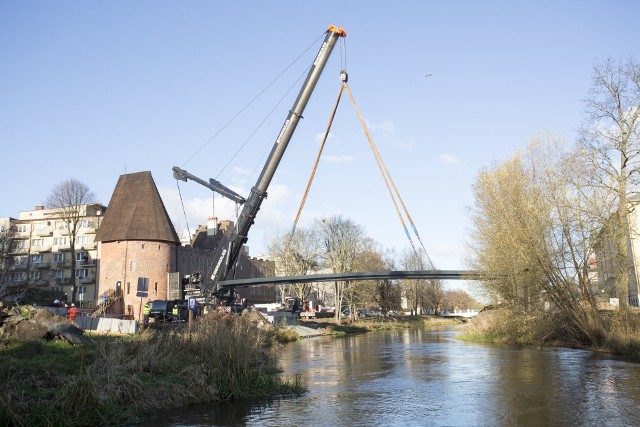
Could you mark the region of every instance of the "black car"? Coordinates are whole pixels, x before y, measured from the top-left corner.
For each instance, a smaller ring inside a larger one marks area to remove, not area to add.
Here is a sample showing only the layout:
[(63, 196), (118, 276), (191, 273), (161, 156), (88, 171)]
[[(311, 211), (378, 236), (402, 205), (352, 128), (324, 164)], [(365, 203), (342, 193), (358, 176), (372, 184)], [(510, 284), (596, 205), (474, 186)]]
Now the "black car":
[[(183, 309), (180, 309), (181, 305), (185, 306), (186, 303), (180, 301), (168, 300), (157, 300), (155, 301), (150, 301), (149, 303), (151, 307), (150, 311), (149, 318), (157, 322), (167, 322), (176, 321), (180, 320), (180, 313), (184, 311)], [(179, 307), (179, 314), (177, 320), (173, 315), (173, 309), (176, 305)]]

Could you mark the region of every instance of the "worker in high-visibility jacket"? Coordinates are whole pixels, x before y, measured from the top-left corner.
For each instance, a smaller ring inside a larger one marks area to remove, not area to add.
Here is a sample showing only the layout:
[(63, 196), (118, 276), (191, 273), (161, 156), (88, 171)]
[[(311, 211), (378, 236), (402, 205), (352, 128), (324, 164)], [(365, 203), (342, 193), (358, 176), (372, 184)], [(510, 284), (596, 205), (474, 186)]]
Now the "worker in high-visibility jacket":
[(148, 324), (151, 308), (150, 304), (148, 302), (144, 305), (143, 310), (144, 321), (143, 319), (144, 325), (146, 325)]
[(174, 305), (172, 312), (174, 322), (175, 321), (179, 321), (179, 315), (178, 306), (176, 305)]
[(208, 305), (205, 305), (203, 309), (203, 313), (205, 316), (209, 313), (209, 309)]
[(72, 321), (76, 321), (76, 317), (79, 312), (78, 308), (72, 303), (70, 308), (68, 309), (67, 314), (67, 318)]

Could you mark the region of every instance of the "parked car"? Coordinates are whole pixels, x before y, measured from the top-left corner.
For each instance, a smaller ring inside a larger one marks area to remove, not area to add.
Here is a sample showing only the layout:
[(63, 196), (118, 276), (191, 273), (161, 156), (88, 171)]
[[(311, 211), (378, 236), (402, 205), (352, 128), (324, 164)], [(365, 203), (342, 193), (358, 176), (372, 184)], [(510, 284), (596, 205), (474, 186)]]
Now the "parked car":
[[(153, 301), (150, 301), (151, 308), (149, 316), (150, 319), (154, 319), (155, 322), (167, 322), (176, 321), (180, 320), (180, 314), (184, 311), (184, 307), (186, 307), (186, 302), (177, 300), (157, 300)], [(177, 305), (179, 308), (179, 315), (177, 319), (172, 315), (173, 309)]]

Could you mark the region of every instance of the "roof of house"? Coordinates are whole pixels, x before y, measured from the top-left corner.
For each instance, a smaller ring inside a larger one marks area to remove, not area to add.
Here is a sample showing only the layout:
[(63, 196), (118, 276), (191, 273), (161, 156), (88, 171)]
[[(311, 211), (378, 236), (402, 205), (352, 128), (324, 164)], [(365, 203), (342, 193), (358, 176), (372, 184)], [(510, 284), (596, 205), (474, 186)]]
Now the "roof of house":
[(169, 217), (150, 172), (144, 171), (120, 176), (113, 193), (104, 217), (96, 234), (96, 241), (107, 242), (111, 241), (132, 240), (162, 241), (180, 244), (179, 238)]

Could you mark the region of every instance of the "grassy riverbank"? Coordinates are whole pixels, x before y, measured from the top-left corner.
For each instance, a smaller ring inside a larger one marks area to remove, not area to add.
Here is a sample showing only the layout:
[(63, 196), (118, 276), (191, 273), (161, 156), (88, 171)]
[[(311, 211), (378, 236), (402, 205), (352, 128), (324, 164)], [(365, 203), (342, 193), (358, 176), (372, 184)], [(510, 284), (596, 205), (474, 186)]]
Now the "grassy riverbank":
[[(434, 327), (441, 326), (460, 326), (464, 324), (465, 320), (453, 318), (445, 318), (437, 316), (408, 316), (388, 317), (370, 318), (358, 321), (352, 321), (344, 318), (342, 323), (337, 323), (333, 318), (310, 320), (312, 321), (300, 321), (299, 325), (309, 327), (317, 330), (319, 335), (342, 336), (349, 334), (375, 331), (414, 328)], [(295, 341), (301, 338), (297, 333), (283, 326), (277, 327), (276, 325), (274, 332), (277, 341), (283, 343)]]
[(478, 317), (471, 320), (464, 328), (463, 333), (459, 338), (468, 341), (540, 346), (557, 346), (585, 348), (624, 355), (634, 359), (640, 360), (640, 319), (637, 313), (612, 311), (600, 313), (600, 318), (602, 325), (602, 335), (599, 342), (590, 342), (578, 333), (567, 326), (570, 323), (562, 319), (561, 315), (547, 312), (525, 314), (512, 312), (506, 309), (500, 309), (481, 313)]
[(183, 328), (165, 331), (151, 330), (133, 337), (93, 336), (93, 343), (75, 346), (60, 342), (0, 340), (0, 383), (4, 385), (0, 391), (0, 425), (64, 425), (89, 426), (128, 423), (141, 415), (164, 409), (211, 401), (304, 392), (302, 385), (283, 381), (279, 376), (273, 346), (273, 333), (258, 328), (244, 316), (211, 317), (198, 321), (191, 335)]

